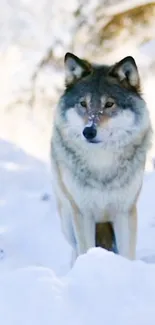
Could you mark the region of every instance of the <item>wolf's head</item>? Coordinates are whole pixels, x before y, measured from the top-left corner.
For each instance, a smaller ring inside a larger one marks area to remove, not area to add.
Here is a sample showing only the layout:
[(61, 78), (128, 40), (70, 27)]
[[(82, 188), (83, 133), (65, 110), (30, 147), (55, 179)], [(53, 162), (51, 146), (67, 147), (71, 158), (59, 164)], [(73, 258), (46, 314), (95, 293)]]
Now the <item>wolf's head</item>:
[(82, 144), (83, 142), (87, 146), (95, 146), (107, 148), (118, 148), (123, 147), (131, 143), (138, 144), (144, 136), (150, 125), (148, 112), (144, 101), (141, 96), (140, 89), (140, 80), (138, 70), (135, 62), (133, 58), (129, 56), (123, 59), (112, 66), (96, 65), (90, 63), (68, 52), (65, 56), (65, 76), (66, 88), (59, 105), (61, 122), (61, 129), (64, 136), (70, 141), (75, 141)]

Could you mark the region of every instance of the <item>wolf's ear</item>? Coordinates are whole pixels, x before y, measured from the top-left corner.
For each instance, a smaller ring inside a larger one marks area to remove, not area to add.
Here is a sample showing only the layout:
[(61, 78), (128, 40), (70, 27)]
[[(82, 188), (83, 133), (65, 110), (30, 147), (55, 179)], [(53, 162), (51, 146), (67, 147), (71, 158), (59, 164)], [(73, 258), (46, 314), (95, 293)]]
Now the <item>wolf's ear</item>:
[(126, 57), (114, 65), (110, 71), (110, 75), (111, 75), (117, 78), (124, 86), (128, 87), (132, 87), (136, 89), (138, 92), (140, 89), (140, 80), (138, 71), (136, 63), (133, 57), (129, 56)]
[(91, 65), (86, 61), (79, 58), (73, 54), (68, 52), (68, 54), (67, 52), (64, 59), (65, 67), (65, 80), (66, 86), (69, 86), (73, 84), (78, 80), (89, 74), (91, 71)]

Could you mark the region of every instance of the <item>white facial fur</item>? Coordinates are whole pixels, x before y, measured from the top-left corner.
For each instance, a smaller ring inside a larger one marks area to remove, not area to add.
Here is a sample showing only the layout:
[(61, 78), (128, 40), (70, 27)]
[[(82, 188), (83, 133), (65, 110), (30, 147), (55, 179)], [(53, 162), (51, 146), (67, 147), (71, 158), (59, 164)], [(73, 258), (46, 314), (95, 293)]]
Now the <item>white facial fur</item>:
[(137, 117), (135, 113), (128, 109), (118, 111), (117, 115), (109, 118), (107, 122), (101, 126), (99, 124), (97, 127), (97, 135), (95, 139), (98, 143), (88, 143), (83, 135), (83, 130), (86, 125), (82, 117), (76, 112), (75, 108), (72, 108), (67, 111), (67, 128), (65, 127), (66, 132), (65, 133), (68, 138), (80, 141), (81, 145), (90, 146), (98, 146), (98, 148), (104, 147), (104, 149), (117, 148), (122, 148), (132, 143), (138, 144), (141, 139), (144, 135), (146, 130), (148, 129), (150, 125), (148, 112), (144, 102), (140, 101), (142, 105), (140, 114)]

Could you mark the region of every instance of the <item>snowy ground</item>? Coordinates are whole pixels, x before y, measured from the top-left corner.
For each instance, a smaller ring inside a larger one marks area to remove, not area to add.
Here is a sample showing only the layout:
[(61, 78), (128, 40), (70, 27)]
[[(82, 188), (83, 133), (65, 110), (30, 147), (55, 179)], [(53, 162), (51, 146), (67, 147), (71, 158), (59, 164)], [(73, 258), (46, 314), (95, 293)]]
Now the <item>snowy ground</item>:
[(51, 187), (51, 179), (49, 167), (42, 162), (26, 154), (23, 150), (8, 142), (1, 140), (0, 145), (0, 267), (0, 325), (93, 325), (97, 324), (110, 325), (155, 325), (155, 201), (154, 197), (155, 187), (155, 173), (145, 174), (143, 190), (139, 202), (139, 228), (137, 250), (137, 262), (131, 262), (101, 249), (92, 249), (87, 254), (79, 258), (72, 270), (69, 270), (70, 248), (62, 236), (54, 199)]

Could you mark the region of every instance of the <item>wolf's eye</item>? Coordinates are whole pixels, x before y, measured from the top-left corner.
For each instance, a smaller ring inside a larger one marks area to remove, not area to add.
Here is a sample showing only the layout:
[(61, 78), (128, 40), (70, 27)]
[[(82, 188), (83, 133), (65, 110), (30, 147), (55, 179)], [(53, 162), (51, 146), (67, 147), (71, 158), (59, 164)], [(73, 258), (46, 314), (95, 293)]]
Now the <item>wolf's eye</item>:
[(80, 103), (81, 106), (85, 108), (87, 107), (87, 104), (85, 100), (81, 100)]
[(111, 108), (114, 104), (115, 103), (111, 101), (108, 101), (107, 103), (106, 101), (105, 108)]

